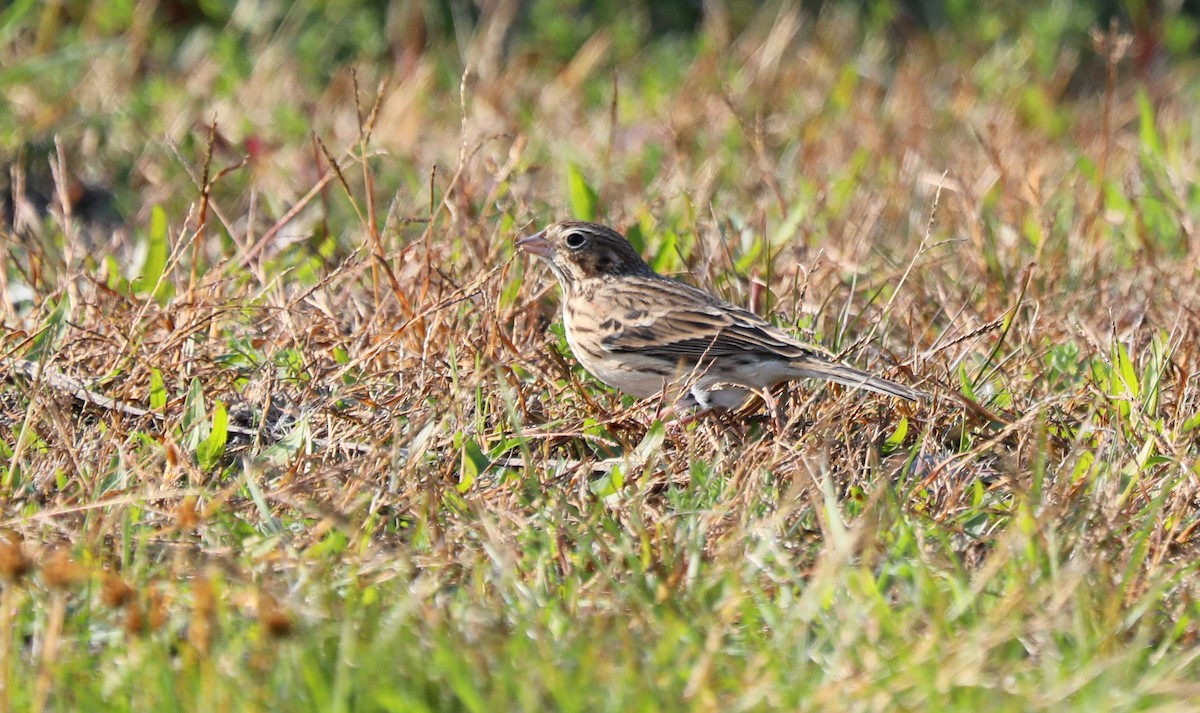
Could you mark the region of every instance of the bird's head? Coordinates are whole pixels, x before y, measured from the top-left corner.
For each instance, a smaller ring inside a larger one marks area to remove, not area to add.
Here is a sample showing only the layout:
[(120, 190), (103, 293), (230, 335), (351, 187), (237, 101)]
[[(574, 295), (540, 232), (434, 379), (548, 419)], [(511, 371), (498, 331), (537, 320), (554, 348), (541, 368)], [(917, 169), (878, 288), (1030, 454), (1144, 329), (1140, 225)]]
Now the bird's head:
[(591, 279), (650, 274), (651, 269), (623, 235), (610, 228), (600, 224), (578, 221), (563, 221), (551, 225), (540, 232), (517, 241), (516, 245), (546, 261), (566, 291), (580, 283)]

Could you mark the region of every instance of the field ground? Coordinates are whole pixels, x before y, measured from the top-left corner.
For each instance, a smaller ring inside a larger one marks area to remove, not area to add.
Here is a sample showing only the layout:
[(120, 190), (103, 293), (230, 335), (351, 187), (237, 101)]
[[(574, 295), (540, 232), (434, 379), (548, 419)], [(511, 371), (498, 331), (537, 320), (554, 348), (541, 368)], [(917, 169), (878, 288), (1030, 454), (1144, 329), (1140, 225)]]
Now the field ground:
[[(15, 215), (0, 235), (0, 499), (0, 711), (843, 710), (1191, 710), (1200, 696), (1200, 233), (1200, 131), (1194, 21), (1170, 16), (1149, 35), (1089, 30), (1076, 5), (1055, 0), (1017, 17), (982, 12), (977, 30), (897, 28), (900, 21), (837, 10), (709, 13), (693, 34), (650, 31), (637, 12), (600, 25), (548, 13), (546, 3), (496, 3), (441, 30), (420, 5), (232, 3), (218, 20), (167, 1), (129, 4), (15, 2), (0, 12), (0, 149)], [(844, 360), (936, 394), (923, 406), (807, 383), (790, 387), (775, 418), (762, 409), (682, 426), (656, 419), (658, 404), (621, 398), (578, 369), (562, 337), (552, 275), (513, 249), (513, 240), (557, 218), (596, 218), (625, 230), (657, 270), (705, 287), (843, 355)]]

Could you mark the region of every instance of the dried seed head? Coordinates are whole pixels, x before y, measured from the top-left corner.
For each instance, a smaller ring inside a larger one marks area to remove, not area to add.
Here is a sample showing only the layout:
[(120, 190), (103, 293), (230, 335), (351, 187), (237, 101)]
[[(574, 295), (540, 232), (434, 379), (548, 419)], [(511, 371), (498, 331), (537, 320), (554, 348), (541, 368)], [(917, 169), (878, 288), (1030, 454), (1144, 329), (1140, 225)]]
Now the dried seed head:
[(192, 589), (193, 597), (193, 610), (196, 615), (206, 617), (211, 617), (215, 611), (216, 601), (216, 597), (213, 585), (210, 579), (206, 576), (202, 575), (196, 579)]
[(17, 584), (33, 570), (33, 562), (25, 551), (23, 540), (17, 533), (10, 532), (0, 538), (0, 580), (10, 584)]
[(1132, 35), (1121, 33), (1117, 22), (1114, 17), (1107, 33), (1097, 27), (1091, 28), (1091, 37), (1094, 51), (1105, 58), (1108, 63), (1115, 65), (1124, 59), (1135, 38)]
[(124, 626), (127, 634), (134, 636), (140, 636), (145, 633), (145, 619), (136, 598), (130, 598), (125, 606), (125, 614), (126, 614)]
[(133, 599), (134, 590), (117, 575), (109, 573), (105, 575), (100, 595), (102, 603), (106, 606), (115, 609), (121, 608)]
[(193, 496), (188, 496), (179, 504), (175, 510), (175, 518), (178, 529), (182, 531), (188, 531), (192, 530), (198, 526), (200, 521), (200, 516), (196, 507), (196, 498)]
[(279, 606), (277, 602), (271, 595), (260, 591), (258, 603), (258, 617), (261, 628), (270, 639), (280, 639), (289, 636), (294, 630), (294, 621), (291, 615), (284, 609)]
[(49, 589), (68, 589), (85, 581), (88, 573), (71, 557), (69, 550), (65, 549), (58, 549), (50, 555), (41, 567), (42, 578)]
[(188, 628), (188, 641), (196, 652), (201, 655), (208, 655), (212, 634), (216, 601), (216, 597), (212, 583), (207, 576), (202, 575), (195, 580), (192, 589), (192, 610)]
[(151, 585), (149, 589), (149, 602), (148, 625), (150, 631), (158, 631), (166, 624), (169, 614), (169, 609), (170, 599), (169, 595), (156, 585)]

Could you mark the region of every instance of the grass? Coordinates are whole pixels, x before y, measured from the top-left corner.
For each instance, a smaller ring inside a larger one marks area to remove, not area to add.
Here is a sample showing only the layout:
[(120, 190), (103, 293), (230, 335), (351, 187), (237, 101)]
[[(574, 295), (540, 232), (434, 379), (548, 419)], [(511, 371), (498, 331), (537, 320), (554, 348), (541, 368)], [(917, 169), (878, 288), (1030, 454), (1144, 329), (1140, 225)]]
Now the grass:
[[(0, 15), (5, 101), (0, 137), (12, 185), (31, 192), (14, 227), (4, 229), (0, 390), (0, 710), (779, 710), (1189, 710), (1200, 695), (1196, 586), (1200, 429), (1196, 63), (1170, 43), (1147, 65), (1119, 33), (1088, 36), (1068, 5), (1052, 2), (1028, 18), (986, 14), (979, 37), (938, 30), (897, 41), (880, 23), (830, 8), (815, 17), (777, 8), (708, 19), (694, 36), (645, 34), (636, 13), (595, 31), (495, 9), (440, 35), (435, 14), (380, 19), (307, 1), (287, 12), (172, 23), (164, 8), (38, 10), (19, 2)], [(558, 217), (594, 217), (623, 228), (657, 269), (706, 287), (866, 366), (937, 395), (921, 407), (809, 383), (790, 388), (778, 421), (756, 412), (680, 426), (657, 420), (657, 404), (621, 398), (578, 369), (562, 337), (552, 276), (513, 250), (513, 240)], [(1187, 18), (1168, 18), (1167, 38), (1189, 37)]]

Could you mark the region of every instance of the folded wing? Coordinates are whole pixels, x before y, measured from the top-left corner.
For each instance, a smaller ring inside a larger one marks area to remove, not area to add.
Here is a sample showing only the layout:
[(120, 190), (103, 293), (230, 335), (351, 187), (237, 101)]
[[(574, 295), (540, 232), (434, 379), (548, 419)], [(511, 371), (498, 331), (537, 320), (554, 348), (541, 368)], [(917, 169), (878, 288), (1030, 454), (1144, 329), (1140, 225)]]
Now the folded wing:
[(603, 347), (614, 353), (635, 353), (672, 362), (696, 363), (702, 359), (737, 357), (792, 360), (815, 356), (829, 358), (822, 350), (800, 342), (755, 314), (718, 301), (710, 295), (682, 283), (660, 281), (628, 285), (630, 291), (654, 291), (653, 300), (647, 300), (643, 294), (638, 302), (655, 304), (655, 310), (628, 314), (630, 318), (605, 322), (608, 333), (602, 339)]

